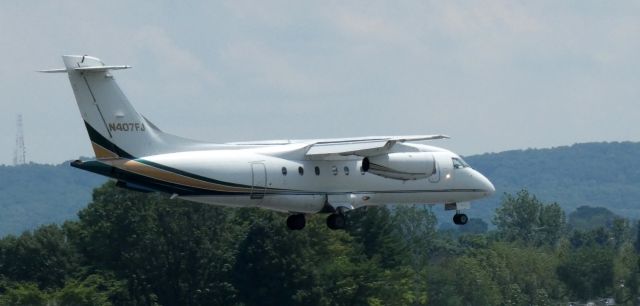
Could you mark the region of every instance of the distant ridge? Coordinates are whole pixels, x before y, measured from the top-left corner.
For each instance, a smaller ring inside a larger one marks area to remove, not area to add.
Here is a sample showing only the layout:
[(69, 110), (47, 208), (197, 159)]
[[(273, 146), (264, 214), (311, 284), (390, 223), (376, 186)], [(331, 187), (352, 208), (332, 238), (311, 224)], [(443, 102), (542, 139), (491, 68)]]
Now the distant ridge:
[(75, 219), (78, 211), (89, 203), (94, 188), (106, 182), (106, 178), (72, 168), (67, 161), (58, 165), (49, 165), (32, 163), (14, 166), (8, 166), (0, 165), (0, 237), (9, 234), (19, 234), (23, 231), (33, 229), (42, 224), (55, 223), (60, 223), (70, 219)]
[(474, 203), (470, 216), (483, 218), (490, 222), (494, 210), (505, 192), (514, 193), (525, 187), (540, 199), (547, 202), (558, 202), (568, 213), (580, 206), (605, 207), (619, 215), (635, 219), (640, 218), (640, 142), (600, 142), (598, 143), (586, 143), (543, 149), (512, 150), (499, 153), (491, 153), (466, 157), (467, 162), (484, 174), (494, 183), (497, 192), (492, 198)]
[[(606, 207), (618, 215), (636, 219), (640, 218), (640, 142), (612, 142), (607, 143), (587, 143), (544, 149), (511, 150), (499, 153), (491, 153), (464, 157), (470, 164), (491, 179), (498, 191), (492, 198), (476, 202), (468, 213), (470, 217), (480, 217), (489, 222), (504, 192), (514, 193), (525, 187), (540, 199), (547, 202), (558, 202), (568, 213), (583, 205)], [(27, 164), (18, 166), (0, 166), (0, 237), (9, 234), (18, 234), (42, 224), (57, 223), (76, 218), (76, 213), (90, 202), (93, 188), (105, 183), (106, 178), (70, 167), (68, 162), (58, 165)], [(441, 222), (450, 222), (451, 213), (443, 211), (442, 205), (434, 208)]]

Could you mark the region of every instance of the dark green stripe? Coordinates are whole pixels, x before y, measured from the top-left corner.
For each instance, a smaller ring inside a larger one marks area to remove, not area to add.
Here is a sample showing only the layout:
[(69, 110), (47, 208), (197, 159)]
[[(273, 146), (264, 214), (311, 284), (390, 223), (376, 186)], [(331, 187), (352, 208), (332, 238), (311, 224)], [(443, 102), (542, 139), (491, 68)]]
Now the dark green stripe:
[(85, 121), (85, 125), (89, 135), (91, 141), (117, 154), (118, 156), (131, 159), (136, 158), (114, 144), (103, 136), (90, 125), (90, 124)]

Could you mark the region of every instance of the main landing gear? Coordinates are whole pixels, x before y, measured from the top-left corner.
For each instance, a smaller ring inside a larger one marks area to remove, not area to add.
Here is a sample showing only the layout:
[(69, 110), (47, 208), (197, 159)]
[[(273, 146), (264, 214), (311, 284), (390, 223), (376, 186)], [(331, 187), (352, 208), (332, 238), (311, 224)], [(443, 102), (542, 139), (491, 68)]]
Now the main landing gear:
[(328, 227), (333, 230), (344, 229), (346, 225), (346, 221), (344, 215), (340, 212), (338, 213), (333, 213), (328, 216), (326, 222)]
[(468, 222), (468, 218), (467, 215), (462, 213), (456, 212), (456, 213), (453, 217), (453, 222), (457, 225), (463, 225), (467, 223)]
[[(326, 221), (327, 227), (333, 230), (344, 229), (346, 225), (345, 215), (341, 212), (336, 212), (338, 213), (333, 213), (328, 216)], [(306, 223), (306, 219), (304, 214), (294, 214), (287, 217), (287, 227), (291, 230), (301, 230), (305, 227)]]
[(290, 215), (287, 219), (287, 227), (291, 230), (300, 230), (304, 228), (306, 224), (306, 219), (304, 214), (293, 214), (295, 215)]

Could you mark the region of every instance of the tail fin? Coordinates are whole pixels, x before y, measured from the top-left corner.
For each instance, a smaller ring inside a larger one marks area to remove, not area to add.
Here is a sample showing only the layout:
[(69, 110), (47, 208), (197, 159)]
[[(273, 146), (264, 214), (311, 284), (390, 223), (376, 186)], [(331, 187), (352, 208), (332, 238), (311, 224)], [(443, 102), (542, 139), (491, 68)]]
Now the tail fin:
[(132, 158), (156, 154), (174, 152), (186, 149), (186, 147), (202, 147), (204, 144), (163, 133), (135, 110), (121, 90), (109, 70), (126, 69), (130, 66), (107, 66), (98, 58), (87, 56), (67, 55), (62, 57), (66, 68), (44, 71), (42, 72), (67, 72), (81, 114), (83, 118), (97, 158), (102, 159), (117, 158), (121, 157)]

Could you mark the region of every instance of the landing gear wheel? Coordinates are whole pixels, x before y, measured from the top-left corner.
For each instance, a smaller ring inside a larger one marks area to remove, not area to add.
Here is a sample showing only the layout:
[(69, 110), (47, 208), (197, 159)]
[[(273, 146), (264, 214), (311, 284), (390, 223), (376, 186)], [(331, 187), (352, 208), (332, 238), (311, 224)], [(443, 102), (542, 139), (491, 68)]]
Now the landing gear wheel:
[(456, 213), (453, 217), (453, 222), (458, 225), (463, 225), (467, 223), (468, 222), (468, 218), (466, 214), (462, 214)]
[(306, 224), (305, 214), (296, 214), (294, 215), (290, 215), (287, 219), (287, 227), (291, 230), (300, 230), (304, 228)]
[(343, 214), (339, 214), (333, 213), (327, 217), (327, 225), (330, 229), (335, 230), (340, 229), (344, 229), (346, 225), (346, 221), (344, 216)]

